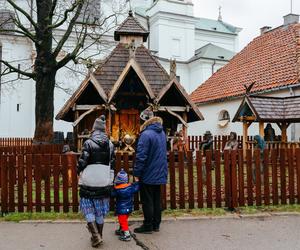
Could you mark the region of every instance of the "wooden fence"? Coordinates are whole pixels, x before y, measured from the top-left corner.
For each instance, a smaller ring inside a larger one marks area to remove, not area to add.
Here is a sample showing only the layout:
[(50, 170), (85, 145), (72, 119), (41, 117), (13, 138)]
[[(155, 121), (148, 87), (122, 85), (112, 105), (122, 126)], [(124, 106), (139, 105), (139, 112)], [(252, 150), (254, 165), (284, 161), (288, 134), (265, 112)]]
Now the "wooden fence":
[[(168, 165), (169, 173), (167, 185), (162, 187), (162, 200), (163, 208), (182, 208), (225, 207), (234, 208), (247, 205), (291, 204), (300, 203), (300, 149), (281, 149), (279, 150), (265, 150), (264, 155), (259, 151), (247, 150), (244, 158), (242, 150), (229, 152), (225, 151), (223, 155), (220, 150), (208, 151), (204, 153), (200, 151), (189, 151), (186, 155), (182, 152), (168, 154)], [(32, 212), (51, 211), (78, 212), (78, 192), (76, 168), (77, 155), (69, 154), (18, 153), (0, 152), (1, 196), (1, 212), (27, 211)], [(123, 168), (131, 174), (134, 156), (126, 154), (116, 153), (116, 170)], [(138, 195), (135, 195), (135, 209), (139, 209), (139, 202)]]
[(6, 147), (23, 146), (31, 146), (33, 142), (33, 138), (0, 138), (0, 147)]

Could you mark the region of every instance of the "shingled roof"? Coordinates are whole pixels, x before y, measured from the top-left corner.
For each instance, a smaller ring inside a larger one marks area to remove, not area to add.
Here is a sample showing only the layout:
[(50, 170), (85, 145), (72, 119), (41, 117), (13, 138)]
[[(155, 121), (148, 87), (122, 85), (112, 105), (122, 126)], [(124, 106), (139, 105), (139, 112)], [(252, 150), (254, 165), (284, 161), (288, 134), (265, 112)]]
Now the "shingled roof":
[(251, 93), (259, 92), (296, 84), (300, 82), (300, 23), (287, 26), (281, 26), (262, 35), (256, 38), (250, 43), (227, 64), (214, 74), (191, 94), (192, 100), (196, 103), (204, 103), (224, 100), (230, 98), (244, 95), (244, 86), (256, 82), (255, 86), (252, 89)]
[(276, 97), (256, 96), (246, 96), (243, 100), (233, 120), (234, 121), (238, 121), (244, 116), (255, 116), (255, 121), (274, 122), (300, 122), (300, 96), (284, 97)]
[(123, 35), (139, 35), (143, 36), (143, 40), (145, 43), (149, 34), (149, 32), (133, 17), (132, 10), (131, 12), (130, 10), (129, 15), (120, 26), (116, 29), (114, 34), (114, 38), (116, 41), (120, 41), (120, 36)]
[[(96, 71), (93, 74), (108, 96), (111, 90), (126, 66), (129, 60), (130, 55), (129, 52), (128, 45), (120, 43), (116, 47), (102, 65), (98, 67)], [(134, 60), (138, 63), (142, 70), (154, 94), (157, 95), (164, 86), (170, 82), (170, 78), (168, 74), (165, 70), (159, 63), (151, 54), (149, 50), (142, 45), (136, 49), (135, 54)]]

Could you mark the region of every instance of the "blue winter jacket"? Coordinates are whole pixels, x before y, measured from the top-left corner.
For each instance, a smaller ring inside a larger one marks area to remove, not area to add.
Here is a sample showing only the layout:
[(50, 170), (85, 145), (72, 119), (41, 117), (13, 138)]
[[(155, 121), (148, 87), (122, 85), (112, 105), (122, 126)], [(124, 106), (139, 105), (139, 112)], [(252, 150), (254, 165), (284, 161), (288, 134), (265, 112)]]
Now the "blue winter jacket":
[(112, 192), (111, 196), (116, 198), (116, 206), (115, 211), (117, 215), (128, 214), (130, 214), (133, 210), (133, 203), (134, 193), (138, 192), (139, 188), (139, 186), (138, 182), (134, 182), (136, 183), (128, 184), (122, 184), (115, 186)]
[(162, 119), (158, 117), (154, 117), (146, 121), (141, 128), (141, 132), (137, 147), (136, 154), (135, 164), (133, 174), (140, 179), (140, 182), (151, 185), (159, 185), (167, 183), (167, 153), (166, 136), (163, 130), (162, 123)]

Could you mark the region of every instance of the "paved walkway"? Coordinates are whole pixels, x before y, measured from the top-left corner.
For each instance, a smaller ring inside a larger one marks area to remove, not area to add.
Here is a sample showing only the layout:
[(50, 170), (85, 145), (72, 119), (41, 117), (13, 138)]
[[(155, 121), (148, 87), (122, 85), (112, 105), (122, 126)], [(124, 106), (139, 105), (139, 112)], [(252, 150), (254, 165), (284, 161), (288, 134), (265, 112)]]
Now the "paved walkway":
[[(137, 235), (139, 241), (144, 244), (144, 249), (160, 249), (164, 250), (173, 249), (179, 250), (184, 249), (219, 250), (241, 250), (254, 249), (259, 250), (274, 249), (295, 250), (300, 249), (300, 216), (274, 216), (262, 218), (224, 219), (190, 220), (165, 221), (162, 225), (161, 232), (150, 235)], [(77, 224), (66, 223), (62, 224), (52, 223), (10, 223), (4, 222), (0, 224), (0, 250), (85, 250), (92, 249), (89, 245), (89, 237), (84, 224)], [(104, 233), (105, 241), (101, 249), (116, 249), (120, 250), (133, 249), (143, 249), (133, 240), (130, 242), (121, 242), (112, 234), (116, 226), (114, 223), (106, 223)], [(132, 226), (132, 229), (139, 224), (137, 223)]]

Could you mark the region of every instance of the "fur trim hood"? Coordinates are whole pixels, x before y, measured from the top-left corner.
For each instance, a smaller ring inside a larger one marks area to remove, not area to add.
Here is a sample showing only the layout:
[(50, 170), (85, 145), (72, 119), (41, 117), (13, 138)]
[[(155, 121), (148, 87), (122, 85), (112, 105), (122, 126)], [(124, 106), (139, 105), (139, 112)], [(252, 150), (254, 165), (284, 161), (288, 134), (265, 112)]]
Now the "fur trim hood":
[(151, 118), (148, 120), (143, 123), (145, 124), (142, 124), (140, 128), (140, 132), (144, 131), (147, 127), (153, 124), (158, 123), (162, 125), (163, 125), (163, 120), (159, 117), (156, 116), (156, 117)]

